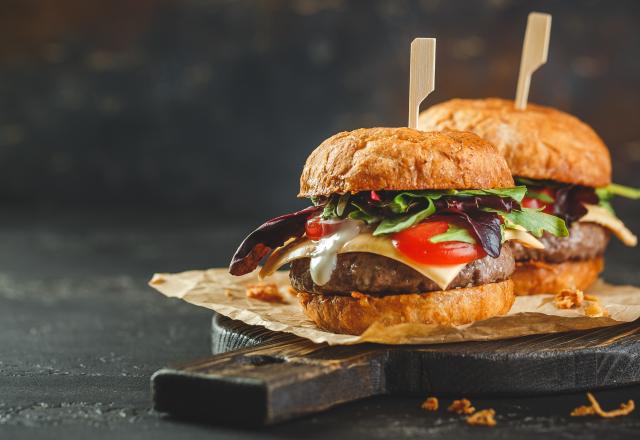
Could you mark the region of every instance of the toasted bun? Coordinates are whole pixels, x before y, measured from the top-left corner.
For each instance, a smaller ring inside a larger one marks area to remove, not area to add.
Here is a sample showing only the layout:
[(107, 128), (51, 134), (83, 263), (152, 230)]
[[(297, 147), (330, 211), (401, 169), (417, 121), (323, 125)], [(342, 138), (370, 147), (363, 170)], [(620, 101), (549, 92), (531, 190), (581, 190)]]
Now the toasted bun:
[(463, 288), (419, 294), (409, 294), (391, 295), (379, 297), (356, 294), (350, 297), (333, 295), (311, 294), (299, 291), (298, 297), (306, 315), (321, 328), (329, 332), (359, 335), (375, 322), (391, 325), (405, 323), (438, 324), (446, 326), (466, 324), (507, 313), (514, 302), (513, 284), (511, 280), (488, 284), (467, 288)]
[(547, 179), (595, 187), (605, 186), (611, 182), (611, 161), (609, 151), (601, 139), (592, 128), (575, 117), (552, 108), (531, 104), (523, 111), (515, 109), (513, 101), (494, 98), (479, 100), (454, 99), (431, 107), (421, 114), (418, 125), (421, 130), (465, 130), (472, 131), (495, 145), (506, 158), (513, 175), (537, 179)]
[(547, 263), (535, 262), (517, 263), (515, 272), (512, 276), (516, 295), (549, 294), (555, 294), (563, 290), (576, 288), (582, 290), (586, 289), (597, 280), (604, 267), (604, 261), (602, 257), (583, 261), (568, 261), (561, 263)]
[(492, 145), (472, 133), (454, 132), (443, 133), (435, 132), (423, 132), (407, 128), (371, 128), (339, 133), (326, 140), (310, 154), (301, 175), (299, 197), (306, 197), (371, 190), (465, 189), (498, 188), (515, 186), (506, 162)]

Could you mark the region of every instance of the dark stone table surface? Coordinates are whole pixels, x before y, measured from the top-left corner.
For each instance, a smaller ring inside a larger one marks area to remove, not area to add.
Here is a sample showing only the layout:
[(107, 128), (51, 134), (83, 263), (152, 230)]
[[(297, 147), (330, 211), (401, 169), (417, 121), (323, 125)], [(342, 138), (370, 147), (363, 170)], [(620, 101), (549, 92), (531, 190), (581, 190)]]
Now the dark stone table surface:
[[(497, 428), (469, 428), (460, 417), (445, 412), (427, 413), (419, 409), (420, 397), (379, 397), (350, 404), (319, 414), (264, 429), (221, 427), (175, 421), (150, 410), (149, 377), (154, 371), (168, 364), (208, 356), (211, 313), (157, 294), (145, 285), (153, 272), (223, 266), (249, 225), (228, 222), (226, 226), (212, 213), (188, 209), (168, 212), (97, 208), (42, 210), (16, 208), (5, 211), (0, 226), (0, 438), (125, 438), (156, 439), (189, 437), (194, 439), (333, 438), (393, 439), (398, 438), (548, 438), (585, 439), (639, 438), (640, 410), (627, 417), (610, 420), (568, 417), (570, 409), (587, 402), (584, 394), (548, 396), (472, 399), (478, 408), (494, 407), (498, 415)], [(636, 252), (613, 243), (606, 276), (610, 281), (640, 284)], [(612, 407), (631, 398), (640, 403), (640, 386), (597, 392), (603, 406)]]

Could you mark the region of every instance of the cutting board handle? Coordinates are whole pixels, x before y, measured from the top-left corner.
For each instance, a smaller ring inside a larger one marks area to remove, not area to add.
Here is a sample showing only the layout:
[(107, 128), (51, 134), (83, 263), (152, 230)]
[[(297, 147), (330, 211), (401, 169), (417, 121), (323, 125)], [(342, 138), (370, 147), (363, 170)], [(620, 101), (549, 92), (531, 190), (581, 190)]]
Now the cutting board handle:
[(334, 405), (384, 393), (384, 352), (373, 346), (352, 346), (330, 347), (324, 344), (315, 344), (307, 340), (287, 334), (282, 338), (245, 349), (232, 351), (182, 365), (159, 370), (151, 378), (154, 409), (182, 417), (233, 424), (254, 425), (269, 424), (326, 409)]

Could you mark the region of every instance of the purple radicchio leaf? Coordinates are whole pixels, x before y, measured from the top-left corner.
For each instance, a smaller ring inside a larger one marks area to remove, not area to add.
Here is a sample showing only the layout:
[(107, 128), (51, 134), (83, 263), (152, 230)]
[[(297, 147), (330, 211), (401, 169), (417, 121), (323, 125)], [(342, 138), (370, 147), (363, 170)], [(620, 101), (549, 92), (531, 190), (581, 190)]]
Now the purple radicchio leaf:
[(232, 258), (229, 268), (229, 272), (233, 275), (240, 276), (248, 273), (254, 270), (262, 259), (272, 250), (282, 245), (291, 238), (296, 238), (302, 236), (305, 231), (305, 224), (309, 218), (322, 211), (323, 206), (312, 206), (293, 213), (283, 215), (267, 221), (252, 232), (246, 237), (240, 245)]
[(599, 200), (594, 188), (574, 185), (569, 185), (558, 188), (555, 193), (554, 214), (564, 220), (568, 226), (573, 222), (577, 221), (587, 213), (587, 210), (583, 204), (598, 204)]
[(471, 210), (467, 212), (453, 209), (446, 209), (442, 214), (454, 217), (463, 223), (467, 225), (486, 253), (491, 257), (496, 258), (500, 255), (502, 243), (501, 229), (499, 215), (494, 212), (488, 212), (480, 210)]
[(512, 198), (501, 197), (492, 195), (481, 195), (483, 196), (461, 197), (444, 197), (435, 201), (436, 208), (443, 210), (450, 209), (462, 211), (469, 211), (484, 208), (488, 208), (506, 212), (510, 212), (514, 209), (520, 209), (520, 204)]

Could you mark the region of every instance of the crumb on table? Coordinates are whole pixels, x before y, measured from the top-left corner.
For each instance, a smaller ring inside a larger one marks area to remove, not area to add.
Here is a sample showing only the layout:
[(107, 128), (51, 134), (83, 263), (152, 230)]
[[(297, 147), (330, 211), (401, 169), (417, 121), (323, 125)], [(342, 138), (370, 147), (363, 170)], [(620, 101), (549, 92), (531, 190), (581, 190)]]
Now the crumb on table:
[(437, 411), (439, 407), (439, 402), (437, 398), (435, 397), (429, 397), (421, 404), (421, 408), (427, 411)]
[(286, 302), (280, 293), (278, 286), (274, 283), (259, 283), (255, 284), (251, 284), (247, 285), (246, 290), (246, 294), (248, 298), (254, 299), (266, 302), (275, 303), (286, 303)]
[(478, 411), (466, 418), (466, 420), (469, 425), (480, 426), (491, 426), (491, 427), (496, 425), (495, 414), (495, 409), (484, 409), (479, 411)]
[(596, 415), (602, 418), (611, 418), (629, 415), (635, 408), (635, 402), (631, 399), (625, 403), (621, 403), (619, 408), (614, 410), (606, 411), (603, 410), (593, 394), (588, 391), (587, 397), (592, 405), (584, 405), (576, 408), (569, 414), (574, 417)]
[(459, 414), (471, 414), (475, 412), (475, 408), (471, 404), (469, 400), (465, 398), (462, 399), (456, 400), (455, 399), (452, 403), (448, 408), (448, 412), (455, 412)]
[(604, 317), (609, 316), (608, 311), (598, 302), (590, 302), (584, 307), (584, 312), (586, 316), (595, 318), (598, 317)]
[(583, 291), (576, 289), (564, 289), (555, 295), (554, 302), (556, 308), (561, 309), (570, 309), (576, 307), (581, 306), (585, 298)]

